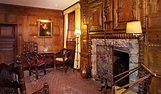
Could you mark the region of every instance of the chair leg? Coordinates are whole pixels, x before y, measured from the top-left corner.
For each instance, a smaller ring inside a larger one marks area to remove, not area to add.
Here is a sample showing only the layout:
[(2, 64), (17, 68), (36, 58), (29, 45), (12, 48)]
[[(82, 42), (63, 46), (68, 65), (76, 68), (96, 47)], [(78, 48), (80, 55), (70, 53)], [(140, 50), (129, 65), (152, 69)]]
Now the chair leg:
[(38, 79), (38, 67), (34, 68), (36, 69), (36, 79)]
[(29, 67), (29, 76), (31, 76), (31, 67)]
[(54, 62), (54, 68), (56, 71), (56, 62)]
[(65, 71), (66, 70), (65, 67), (65, 63), (63, 61), (63, 70)]
[(66, 67), (65, 72), (67, 72), (68, 66), (69, 65), (67, 61), (65, 64)]
[(44, 65), (44, 76), (46, 73), (46, 65)]

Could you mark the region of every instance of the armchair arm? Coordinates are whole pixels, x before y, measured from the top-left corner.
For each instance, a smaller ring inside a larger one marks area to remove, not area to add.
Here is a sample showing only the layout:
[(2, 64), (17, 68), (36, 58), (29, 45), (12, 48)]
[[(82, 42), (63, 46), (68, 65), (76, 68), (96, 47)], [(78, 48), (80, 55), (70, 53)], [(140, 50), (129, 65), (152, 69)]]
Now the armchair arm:
[(65, 58), (66, 56), (66, 54), (68, 54), (70, 50), (65, 48), (63, 48), (63, 49), (56, 53), (55, 54), (56, 59), (57, 57), (60, 58)]
[(154, 76), (155, 76), (157, 75), (145, 66), (146, 65), (141, 64), (142, 67), (148, 72)]
[[(139, 69), (139, 67), (136, 67), (130, 70), (128, 70), (122, 73), (118, 74), (118, 75), (114, 76), (114, 79), (121, 76), (121, 75), (122, 77), (114, 82), (115, 85), (117, 83), (120, 81), (125, 78), (128, 77), (131, 74), (133, 73)], [(122, 76), (123, 75), (123, 76)]]
[(37, 60), (42, 59), (44, 59), (45, 56), (37, 53), (36, 52), (32, 52), (35, 56)]
[(63, 49), (61, 50), (56, 53), (54, 53), (55, 57), (55, 58), (62, 57), (63, 57)]

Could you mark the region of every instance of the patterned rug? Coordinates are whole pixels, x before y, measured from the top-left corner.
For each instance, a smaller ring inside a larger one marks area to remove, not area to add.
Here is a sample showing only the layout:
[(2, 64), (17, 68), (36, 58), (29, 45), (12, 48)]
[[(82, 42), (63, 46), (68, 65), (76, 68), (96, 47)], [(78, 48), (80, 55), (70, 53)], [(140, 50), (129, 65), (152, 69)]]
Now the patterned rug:
[(69, 69), (66, 74), (64, 71), (60, 70), (55, 70), (51, 68), (49, 69), (47, 69), (47, 74), (45, 75), (43, 75), (43, 71), (39, 79), (37, 81), (35, 75), (30, 76), (28, 75), (28, 71), (25, 71), (25, 78), (27, 94), (33, 94), (31, 93), (41, 88), (46, 81), (49, 85), (49, 93), (52, 94), (101, 94), (103, 93), (97, 90), (100, 89), (101, 85), (101, 84), (97, 82), (90, 78), (86, 79), (84, 79), (80, 76), (79, 72), (75, 70), (74, 73), (72, 69)]

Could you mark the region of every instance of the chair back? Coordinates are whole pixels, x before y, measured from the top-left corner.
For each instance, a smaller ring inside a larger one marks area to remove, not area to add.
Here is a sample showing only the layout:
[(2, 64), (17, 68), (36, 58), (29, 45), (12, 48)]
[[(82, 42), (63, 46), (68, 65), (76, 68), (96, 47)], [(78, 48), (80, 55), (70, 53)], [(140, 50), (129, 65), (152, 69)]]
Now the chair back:
[(71, 54), (71, 50), (64, 48), (62, 50), (55, 54), (56, 56), (56, 58), (63, 58), (64, 60), (69, 58), (70, 54)]
[(35, 64), (37, 61), (37, 59), (34, 53), (33, 55), (33, 52), (28, 52), (24, 55), (26, 55), (28, 65), (31, 66), (33, 65), (31, 64)]
[(38, 52), (38, 43), (33, 41), (25, 41), (23, 47), (23, 53), (25, 54), (27, 52), (34, 52), (32, 51), (37, 52)]
[(7, 63), (1, 63), (0, 66), (0, 94), (26, 94), (25, 83), (23, 68), (20, 60), (20, 56), (17, 56), (16, 61), (17, 62), (12, 62), (5, 64)]
[(28, 65), (28, 61), (26, 57), (27, 54), (33, 52), (38, 52), (38, 43), (33, 41), (25, 41), (23, 44), (23, 53), (22, 60), (24, 61), (23, 64), (24, 70), (27, 70), (29, 66)]
[(64, 58), (67, 58), (68, 59), (71, 53), (72, 52), (68, 49), (65, 49), (64, 52)]
[[(149, 89), (150, 84), (152, 79), (152, 77), (156, 76), (156, 74), (154, 73), (145, 66), (146, 65), (141, 64), (140, 66), (130, 70), (124, 72), (113, 77), (116, 78), (122, 76), (122, 77), (115, 81), (113, 87), (113, 94), (147, 94), (147, 93)], [(136, 81), (130, 82), (130, 83), (120, 87), (116, 85), (118, 84), (117, 83), (130, 75), (135, 72), (138, 71), (139, 73), (139, 77)], [(138, 87), (138, 90), (136, 90), (136, 87)]]

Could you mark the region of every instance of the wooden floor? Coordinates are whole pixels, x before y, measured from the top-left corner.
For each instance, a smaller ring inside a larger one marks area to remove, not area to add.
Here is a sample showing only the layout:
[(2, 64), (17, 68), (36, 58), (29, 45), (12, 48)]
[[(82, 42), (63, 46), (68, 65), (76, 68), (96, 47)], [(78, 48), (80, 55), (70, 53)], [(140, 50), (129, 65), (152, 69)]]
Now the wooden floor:
[[(50, 94), (104, 94), (104, 92), (102, 91), (97, 91), (100, 89), (101, 85), (100, 83), (90, 78), (86, 79), (84, 79), (80, 76), (79, 72), (75, 70), (74, 73), (72, 69), (70, 69), (66, 72), (68, 73), (64, 73), (64, 71), (60, 70), (55, 70), (51, 68), (47, 70), (47, 74), (44, 76), (43, 74), (37, 81), (35, 75), (31, 76), (28, 76), (28, 71), (25, 71), (25, 78), (27, 94), (31, 94), (35, 91), (42, 87), (45, 82), (47, 82), (49, 85), (49, 90)], [(109, 92), (108, 94), (110, 94)]]

